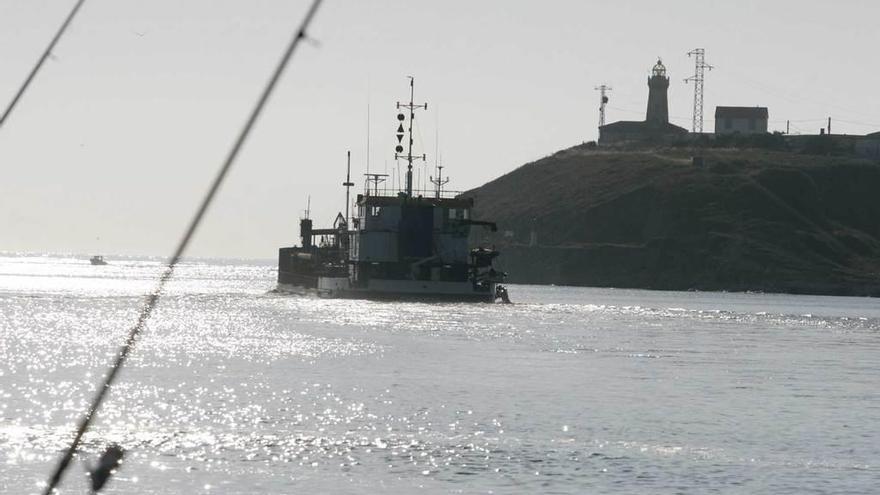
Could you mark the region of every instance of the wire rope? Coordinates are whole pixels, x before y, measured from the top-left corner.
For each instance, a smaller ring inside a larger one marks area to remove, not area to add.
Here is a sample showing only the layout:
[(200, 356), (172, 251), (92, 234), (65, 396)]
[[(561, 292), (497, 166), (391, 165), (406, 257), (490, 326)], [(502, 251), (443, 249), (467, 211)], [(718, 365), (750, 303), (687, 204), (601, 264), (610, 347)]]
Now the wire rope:
[(8, 105), (6, 109), (0, 118), (0, 129), (2, 127), (26, 91), (45, 62), (50, 56), (52, 51), (80, 9), (85, 0), (78, 0), (66, 18), (37, 62)]
[(218, 172), (161, 276), (156, 286), (146, 299), (135, 324), (131, 329), (125, 342), (118, 352), (116, 359), (99, 388), (86, 413), (81, 419), (72, 442), (60, 460), (44, 491), (45, 495), (51, 494), (60, 482), (80, 444), (83, 436), (126, 360), (133, 346), (157, 304), (165, 287), (215, 196), (233, 164), (300, 42), (306, 38), (306, 32), (322, 0), (314, 0), (281, 58)]

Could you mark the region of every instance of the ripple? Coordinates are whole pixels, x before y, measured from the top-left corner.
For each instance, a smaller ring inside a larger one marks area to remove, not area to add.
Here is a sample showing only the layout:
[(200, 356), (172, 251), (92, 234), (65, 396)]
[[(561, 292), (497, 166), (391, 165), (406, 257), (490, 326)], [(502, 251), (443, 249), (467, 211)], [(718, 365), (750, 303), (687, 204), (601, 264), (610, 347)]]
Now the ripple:
[[(848, 300), (839, 312), (808, 306), (817, 300), (792, 296), (771, 309), (754, 303), (770, 296), (699, 295), (702, 306), (696, 308), (691, 295), (587, 289), (513, 287), (518, 305), (432, 304), (332, 300), (266, 294), (274, 274), (265, 266), (191, 262), (180, 269), (86, 438), (80, 460), (90, 462), (111, 441), (127, 448), (126, 463), (109, 489), (109, 493), (410, 492), (490, 491), (516, 493), (570, 492), (659, 493), (708, 491), (795, 492), (802, 486), (841, 487), (841, 492), (872, 493), (876, 484), (880, 439), (872, 427), (880, 419), (875, 403), (878, 320), (867, 302)], [(0, 486), (9, 492), (31, 492), (57, 458), (132, 322), (161, 260), (111, 260), (111, 269), (99, 273), (75, 257), (9, 261), (0, 258)]]

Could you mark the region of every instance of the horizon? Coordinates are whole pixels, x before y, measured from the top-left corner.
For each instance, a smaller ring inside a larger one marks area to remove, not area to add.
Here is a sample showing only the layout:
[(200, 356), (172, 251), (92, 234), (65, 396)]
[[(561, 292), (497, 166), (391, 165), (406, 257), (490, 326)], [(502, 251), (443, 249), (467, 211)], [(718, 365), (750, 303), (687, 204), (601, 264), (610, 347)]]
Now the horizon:
[[(13, 258), (68, 258), (88, 260), (92, 256), (99, 255), (108, 260), (137, 260), (156, 261), (164, 264), (169, 257), (161, 255), (106, 253), (64, 252), (13, 251), (6, 251), (0, 250), (0, 257)], [(195, 261), (233, 261), (250, 262), (275, 266), (277, 259), (276, 257), (268, 258), (258, 258), (238, 257), (185, 255), (180, 259), (179, 263), (183, 263)]]
[[(550, 8), (522, 2), (420, 4), (328, 2), (315, 19), (308, 42), (296, 56), (189, 250), (193, 257), (271, 259), (280, 247), (298, 241), (297, 222), (310, 194), (316, 224), (327, 224), (343, 206), (345, 153), (351, 149), (353, 181), (361, 187), (369, 131), (371, 170), (393, 170), (394, 103), (408, 98), (406, 75), (416, 76), (416, 103), (428, 102), (428, 111), (417, 115), (417, 149), (428, 155), (427, 168), (441, 156), (452, 190), (470, 190), (535, 160), (597, 137), (598, 84), (612, 85), (606, 122), (643, 119), (647, 98), (646, 77), (659, 54), (670, 72), (670, 121), (690, 130), (693, 87), (682, 82), (695, 71), (687, 52), (700, 46), (715, 69), (706, 74), (705, 130), (714, 129), (714, 106), (768, 106), (772, 132), (791, 119), (795, 131), (815, 133), (831, 115), (834, 133), (863, 134), (880, 130), (880, 105), (873, 96), (880, 74), (859, 64), (870, 57), (878, 4), (865, 1), (849, 1), (846, 9), (787, 1), (768, 5), (755, 1), (716, 6), (678, 0), (661, 6), (644, 1), (616, 5), (564, 1)], [(202, 0), (181, 5), (170, 2), (87, 2), (0, 133), (0, 160), (7, 174), (0, 191), (7, 204), (0, 215), (4, 251), (109, 253), (167, 257), (267, 76), (305, 8), (305, 2), (268, 1), (246, 6), (234, 2)], [(0, 77), (0, 102), (4, 107), (73, 3), (45, 1), (0, 5), (0, 55), (7, 65)], [(418, 167), (416, 181), (432, 171)]]

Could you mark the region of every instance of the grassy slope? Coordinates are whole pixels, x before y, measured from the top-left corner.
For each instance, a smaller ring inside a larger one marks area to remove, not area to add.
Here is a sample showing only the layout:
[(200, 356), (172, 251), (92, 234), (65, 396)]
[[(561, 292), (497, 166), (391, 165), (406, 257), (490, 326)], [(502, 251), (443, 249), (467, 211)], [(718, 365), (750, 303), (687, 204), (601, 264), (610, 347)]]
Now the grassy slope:
[[(464, 195), (476, 197), (476, 217), (497, 220), (500, 232), (488, 239), (503, 249), (501, 263), (515, 282), (671, 289), (736, 290), (867, 295), (880, 295), (880, 165), (867, 161), (754, 150), (707, 150), (705, 168), (693, 168), (687, 151), (610, 152), (574, 147), (522, 167)], [(528, 247), (529, 231), (537, 232), (538, 246)], [(503, 236), (504, 231), (513, 231), (513, 238)]]

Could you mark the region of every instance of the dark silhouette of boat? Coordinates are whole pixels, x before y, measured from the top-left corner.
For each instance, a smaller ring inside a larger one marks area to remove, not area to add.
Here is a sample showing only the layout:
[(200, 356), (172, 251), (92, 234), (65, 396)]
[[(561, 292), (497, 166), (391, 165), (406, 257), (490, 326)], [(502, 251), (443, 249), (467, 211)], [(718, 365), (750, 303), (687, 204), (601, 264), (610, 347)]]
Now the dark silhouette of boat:
[[(398, 103), (398, 107), (407, 113), (399, 113), (398, 142), (403, 143), (405, 135), (409, 134), (408, 151), (404, 154), (404, 144), (397, 145), (395, 158), (407, 160), (405, 190), (383, 190), (378, 186), (386, 180), (385, 174), (368, 174), (364, 192), (357, 195), (354, 214), (349, 215), (350, 162), (347, 178), (343, 185), (347, 188), (345, 214), (340, 213), (331, 228), (313, 228), (308, 209), (300, 222), (301, 245), (279, 249), (278, 272), (279, 290), (311, 290), (322, 296), (375, 299), (416, 299), (493, 302), (498, 299), (509, 303), (508, 293), (502, 285), (506, 274), (494, 268), (492, 263), (500, 253), (490, 246), (470, 246), (473, 227), (497, 229), (494, 222), (475, 220), (471, 216), (475, 200), (441, 189), (448, 180), (441, 177), (442, 167), (431, 181), (436, 187), (433, 191), (417, 191), (413, 189), (412, 162), (425, 157), (412, 154), (412, 125), (415, 111), (428, 105), (414, 105), (411, 92), (409, 103)], [(408, 133), (403, 130), (406, 123), (410, 129)]]
[(91, 265), (106, 265), (108, 264), (101, 255), (95, 255), (91, 257), (89, 261), (90, 261)]

